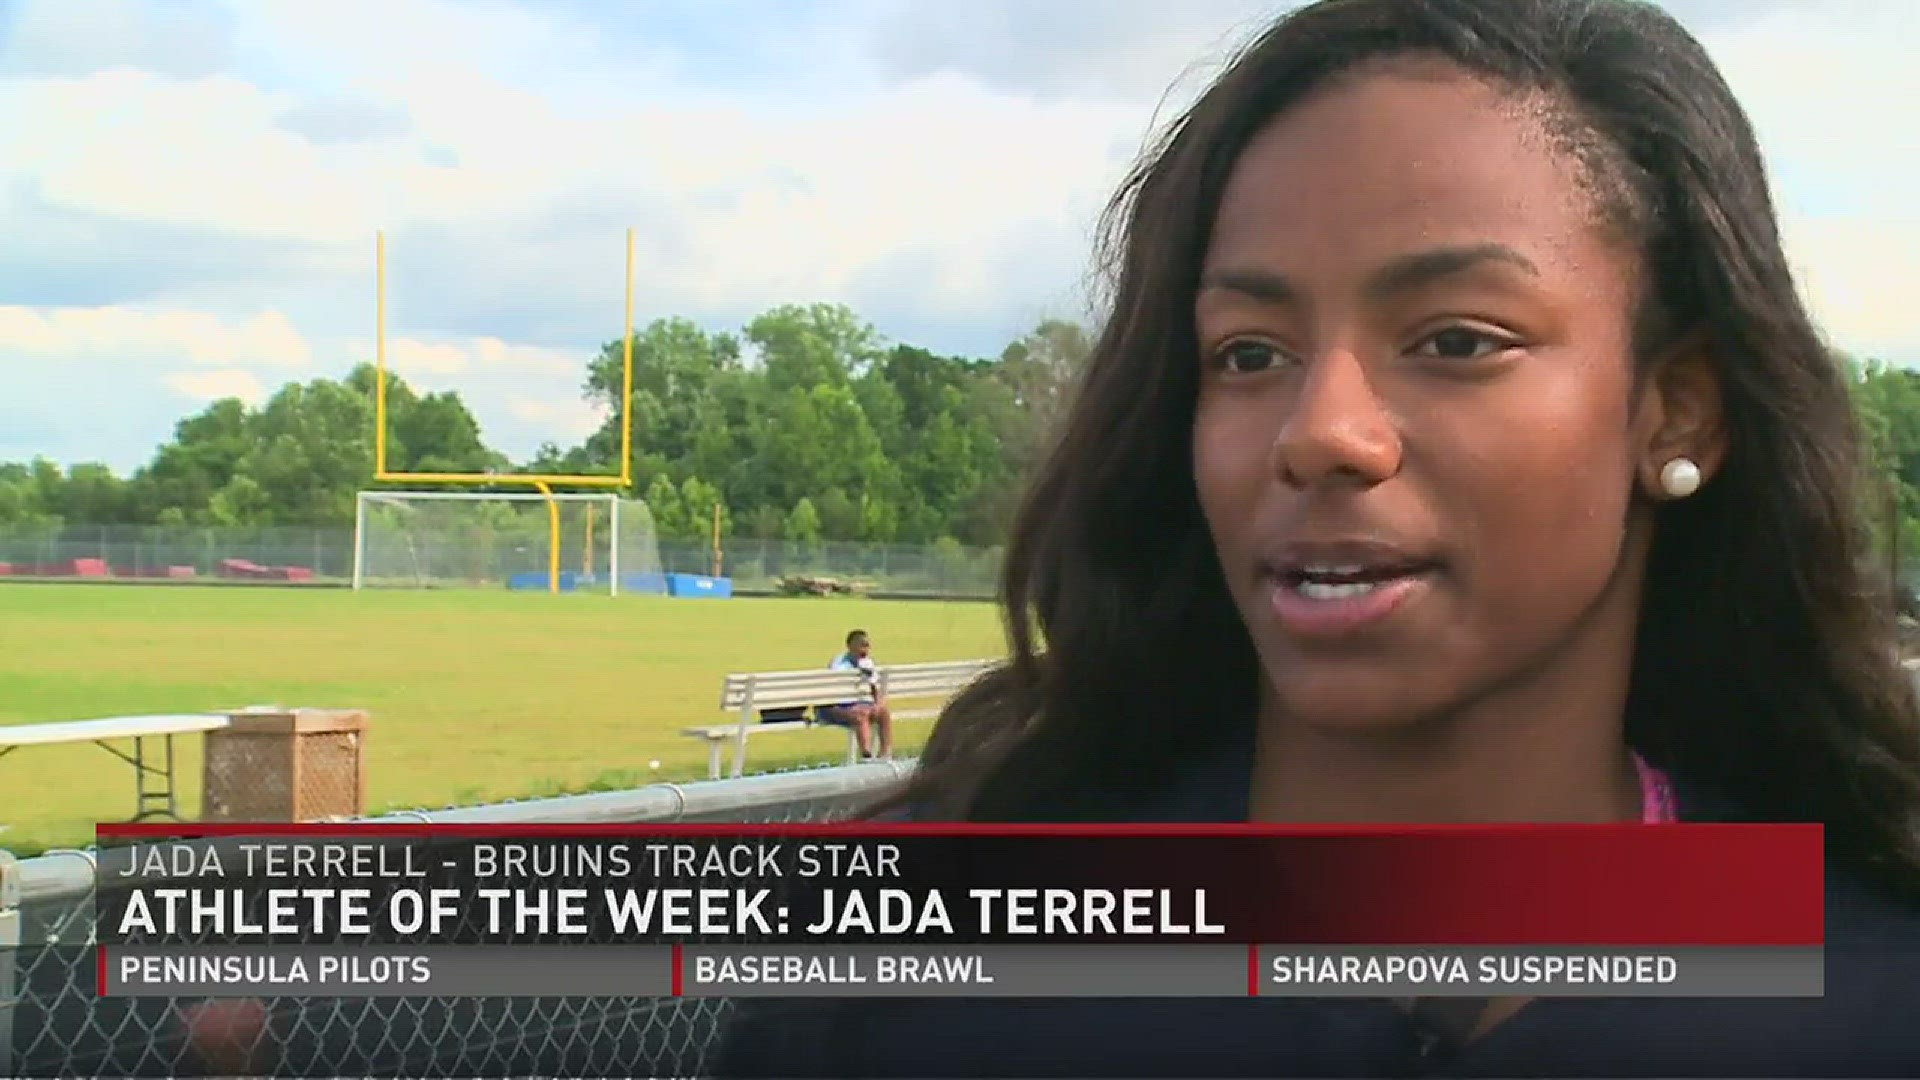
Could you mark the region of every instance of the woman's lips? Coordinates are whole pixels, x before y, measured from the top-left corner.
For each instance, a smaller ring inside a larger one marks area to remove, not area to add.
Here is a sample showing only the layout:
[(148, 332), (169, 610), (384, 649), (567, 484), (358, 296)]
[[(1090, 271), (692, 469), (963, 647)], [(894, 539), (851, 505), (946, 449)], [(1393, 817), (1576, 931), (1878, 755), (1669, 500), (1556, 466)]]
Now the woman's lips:
[(1271, 607), (1285, 633), (1302, 639), (1329, 640), (1356, 634), (1380, 624), (1431, 589), (1436, 567), (1430, 564), (1403, 564), (1396, 568), (1370, 568), (1363, 565), (1328, 564), (1267, 573)]

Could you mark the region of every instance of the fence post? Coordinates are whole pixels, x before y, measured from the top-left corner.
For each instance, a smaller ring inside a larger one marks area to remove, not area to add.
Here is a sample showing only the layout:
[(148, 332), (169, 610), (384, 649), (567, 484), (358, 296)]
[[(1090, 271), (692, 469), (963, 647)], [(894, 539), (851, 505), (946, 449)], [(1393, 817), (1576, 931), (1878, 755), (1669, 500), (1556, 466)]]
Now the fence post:
[(0, 1076), (16, 1075), (13, 1066), (14, 1014), (20, 991), (16, 984), (18, 967), (17, 955), (22, 943), (19, 904), (20, 891), (18, 861), (9, 853), (0, 850)]

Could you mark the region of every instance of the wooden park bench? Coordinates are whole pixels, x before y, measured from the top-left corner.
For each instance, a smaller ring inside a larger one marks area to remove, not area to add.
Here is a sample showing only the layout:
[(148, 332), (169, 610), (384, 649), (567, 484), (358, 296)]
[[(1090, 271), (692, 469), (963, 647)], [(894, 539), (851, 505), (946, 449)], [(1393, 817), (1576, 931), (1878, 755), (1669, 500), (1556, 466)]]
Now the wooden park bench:
[[(819, 707), (870, 699), (863, 672), (849, 670), (814, 669), (729, 674), (724, 679), (720, 708), (737, 716), (735, 722), (684, 729), (682, 734), (705, 741), (709, 751), (709, 777), (720, 778), (723, 746), (733, 743), (731, 776), (743, 776), (748, 739), (754, 735), (828, 725), (813, 718)], [(883, 666), (876, 669), (875, 680), (888, 701), (894, 722), (935, 718), (948, 699), (995, 665), (995, 660), (969, 660)], [(859, 761), (858, 736), (848, 727), (848, 764)], [(795, 719), (760, 720), (762, 711), (799, 713)], [(925, 703), (911, 708), (900, 708), (902, 702)]]

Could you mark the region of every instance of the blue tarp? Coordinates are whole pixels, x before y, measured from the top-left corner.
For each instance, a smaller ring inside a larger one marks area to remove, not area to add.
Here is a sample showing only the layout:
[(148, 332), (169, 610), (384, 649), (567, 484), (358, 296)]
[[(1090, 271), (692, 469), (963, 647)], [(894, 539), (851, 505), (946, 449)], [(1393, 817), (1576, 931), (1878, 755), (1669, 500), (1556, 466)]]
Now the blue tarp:
[[(511, 574), (506, 584), (510, 590), (527, 591), (547, 591), (550, 586), (550, 574), (546, 571), (531, 571)], [(579, 588), (585, 576), (576, 571), (561, 571), (559, 575), (559, 591), (570, 592)]]
[(620, 592), (625, 593), (653, 594), (664, 595), (669, 593), (668, 576), (663, 573), (631, 571), (622, 573), (620, 577)]
[[(677, 597), (726, 598), (732, 595), (731, 579), (681, 574), (666, 574), (634, 571), (622, 573), (620, 577), (620, 592), (631, 594), (663, 594)], [(511, 574), (507, 581), (507, 588), (518, 591), (548, 591), (549, 575), (544, 571), (528, 571)], [(562, 571), (559, 576), (559, 587), (562, 592), (578, 591), (584, 588), (604, 588), (604, 578), (599, 575), (589, 575), (574, 571)]]
[(674, 597), (707, 598), (727, 598), (732, 596), (731, 579), (683, 574), (669, 574), (667, 578), (668, 594)]

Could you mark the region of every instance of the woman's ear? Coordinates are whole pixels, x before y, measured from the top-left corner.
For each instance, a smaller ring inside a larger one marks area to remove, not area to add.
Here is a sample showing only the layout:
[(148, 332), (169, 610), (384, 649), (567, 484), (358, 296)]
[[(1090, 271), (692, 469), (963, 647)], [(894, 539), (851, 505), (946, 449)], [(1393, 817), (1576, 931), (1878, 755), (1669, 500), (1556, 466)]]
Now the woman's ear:
[(1657, 363), (1642, 387), (1635, 427), (1640, 449), (1637, 472), (1642, 490), (1650, 497), (1661, 501), (1686, 497), (1710, 481), (1723, 464), (1728, 447), (1720, 379), (1706, 338), (1698, 336), (1685, 341)]

